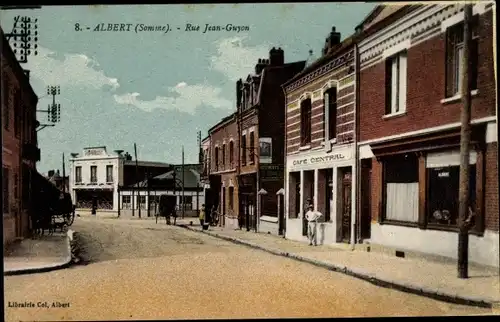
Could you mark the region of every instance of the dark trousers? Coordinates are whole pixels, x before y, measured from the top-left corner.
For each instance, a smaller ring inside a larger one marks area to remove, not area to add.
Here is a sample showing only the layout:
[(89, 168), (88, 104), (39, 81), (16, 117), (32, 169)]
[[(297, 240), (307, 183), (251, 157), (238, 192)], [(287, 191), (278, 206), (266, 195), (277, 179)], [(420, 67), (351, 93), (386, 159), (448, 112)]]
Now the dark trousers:
[(200, 224), (203, 228), (204, 223), (204, 219), (199, 219), (200, 220)]

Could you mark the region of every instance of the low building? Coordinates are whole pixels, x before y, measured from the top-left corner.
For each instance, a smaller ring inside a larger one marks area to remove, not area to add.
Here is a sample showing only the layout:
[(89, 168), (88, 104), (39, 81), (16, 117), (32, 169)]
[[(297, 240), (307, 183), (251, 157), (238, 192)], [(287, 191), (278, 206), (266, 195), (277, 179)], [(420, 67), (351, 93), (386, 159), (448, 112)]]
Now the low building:
[(22, 238), (30, 235), (30, 218), (34, 210), (31, 206), (34, 199), (32, 186), (33, 178), (39, 175), (36, 171), (36, 162), (40, 160), (40, 150), (37, 143), (37, 132), (36, 107), (39, 100), (29, 82), (28, 78), (15, 56), (2, 29), (0, 29), (1, 46), (1, 91), (2, 123), (2, 179), (3, 197), (2, 201), (3, 213), (3, 240), (4, 246), (17, 238)]
[(72, 153), (70, 160), (70, 172), (69, 177), (72, 199), (78, 210), (91, 210), (93, 199), (97, 200), (97, 209), (100, 211), (108, 211), (117, 212), (119, 207), (119, 196), (118, 194), (120, 187), (127, 186), (139, 181), (167, 172), (171, 169), (171, 165), (162, 162), (138, 161), (132, 160), (131, 156), (127, 153), (122, 155), (123, 150), (115, 150), (113, 154), (108, 153), (105, 146), (84, 148), (82, 157), (77, 153)]
[(307, 222), (305, 218), (305, 210), (308, 203), (312, 203), (315, 210), (322, 213), (318, 230), (318, 240), (321, 244), (348, 243), (353, 242), (353, 224), (355, 216), (355, 204), (351, 201), (356, 200), (355, 180), (356, 176), (355, 140), (356, 100), (355, 71), (355, 51), (353, 37), (348, 38), (341, 42), (341, 35), (333, 28), (322, 51), (322, 56), (300, 73), (283, 85), (286, 96), (286, 104), (282, 105), (286, 112), (286, 151), (285, 194), (286, 238), (307, 241)]
[[(428, 253), (453, 258), (457, 258), (460, 151), (460, 128), (462, 69), (464, 4), (440, 4), (434, 5), (377, 6), (373, 12), (358, 28), (367, 35), (359, 43), (360, 65), (360, 108), (359, 125), (360, 131), (359, 156), (363, 172), (361, 186), (360, 224), (365, 242), (398, 249)], [(494, 60), (494, 3), (478, 2), (473, 7), (471, 62), (472, 85), (470, 167), (470, 204), (474, 225), (470, 231), (469, 244), (469, 261), (495, 266), (499, 265), (498, 151), (496, 86)]]
[(174, 165), (173, 170), (147, 179), (137, 183), (120, 188), (119, 192), (120, 196), (119, 211), (121, 217), (130, 217), (139, 216), (139, 208), (142, 216), (146, 217), (155, 216), (158, 212), (158, 205), (160, 196), (165, 195), (175, 197), (179, 217), (184, 213), (184, 216), (189, 217), (197, 216), (199, 210), (205, 202), (205, 190), (201, 181), (200, 170), (201, 166), (198, 164), (185, 164), (184, 166), (180, 165)]

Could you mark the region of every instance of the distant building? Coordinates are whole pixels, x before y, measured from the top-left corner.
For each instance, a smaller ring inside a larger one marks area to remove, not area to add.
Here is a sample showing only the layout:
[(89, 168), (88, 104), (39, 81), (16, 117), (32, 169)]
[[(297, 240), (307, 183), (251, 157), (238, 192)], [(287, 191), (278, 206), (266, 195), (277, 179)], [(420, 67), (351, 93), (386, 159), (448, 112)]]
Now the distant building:
[[(196, 216), (197, 212), (205, 202), (205, 196), (203, 183), (201, 181), (201, 165), (197, 164), (184, 164), (184, 177), (183, 174), (182, 165), (174, 165), (170, 171), (141, 181), (124, 187), (120, 189), (120, 216), (125, 217), (134, 216), (138, 216), (138, 210), (141, 209), (141, 216), (154, 216), (158, 211), (158, 204), (160, 195), (175, 196), (179, 216), (184, 208), (185, 216)], [(184, 202), (182, 196), (182, 191), (184, 187)]]
[(52, 183), (60, 190), (67, 192), (69, 192), (69, 176), (67, 175), (63, 178), (59, 170), (49, 170), (47, 174), (46, 178)]
[(1, 48), (1, 62), (2, 66), (1, 75), (2, 139), (2, 183), (3, 193), (2, 197), (3, 217), (3, 240), (4, 246), (17, 238), (27, 237), (30, 230), (30, 214), (33, 197), (32, 181), (34, 177), (38, 178), (39, 174), (36, 171), (36, 162), (40, 160), (40, 151), (37, 145), (37, 133), (36, 108), (38, 99), (31, 86), (29, 80), (16, 58), (2, 30), (0, 28)]
[(78, 210), (91, 209), (93, 198), (97, 199), (97, 206), (99, 211), (118, 211), (119, 196), (118, 192), (121, 187), (130, 185), (138, 181), (164, 173), (170, 170), (172, 166), (163, 162), (137, 161), (133, 160), (128, 153), (122, 154), (123, 150), (115, 150), (113, 154), (108, 153), (105, 146), (98, 147), (89, 147), (84, 149), (82, 157), (77, 153), (72, 153), (70, 160), (70, 172), (69, 176), (70, 188), (72, 199)]

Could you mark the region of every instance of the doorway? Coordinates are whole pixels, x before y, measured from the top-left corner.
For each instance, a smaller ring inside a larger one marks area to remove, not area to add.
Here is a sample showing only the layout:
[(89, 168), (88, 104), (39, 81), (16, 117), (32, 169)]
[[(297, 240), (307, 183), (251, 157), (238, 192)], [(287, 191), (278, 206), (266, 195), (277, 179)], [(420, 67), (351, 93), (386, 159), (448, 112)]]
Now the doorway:
[(309, 170), (304, 172), (304, 180), (303, 187), (304, 191), (301, 191), (301, 197), (303, 200), (303, 209), (300, 209), (302, 216), (302, 235), (307, 237), (308, 223), (306, 219), (305, 215), (307, 211), (308, 204), (314, 202), (314, 170)]
[(223, 224), (223, 222), (226, 216), (226, 187), (223, 187), (222, 190), (223, 190), (222, 195), (222, 215), (220, 219), (219, 217), (219, 226), (222, 226)]
[(371, 239), (371, 191), (372, 159), (363, 159), (361, 162), (361, 205), (360, 228), (360, 236), (361, 240), (367, 239)]
[(352, 186), (352, 171), (350, 167), (344, 168), (339, 168), (340, 182), (341, 182), (340, 187), (339, 204), (341, 216), (341, 241), (346, 243), (350, 243), (351, 231), (351, 210), (352, 202), (351, 198)]

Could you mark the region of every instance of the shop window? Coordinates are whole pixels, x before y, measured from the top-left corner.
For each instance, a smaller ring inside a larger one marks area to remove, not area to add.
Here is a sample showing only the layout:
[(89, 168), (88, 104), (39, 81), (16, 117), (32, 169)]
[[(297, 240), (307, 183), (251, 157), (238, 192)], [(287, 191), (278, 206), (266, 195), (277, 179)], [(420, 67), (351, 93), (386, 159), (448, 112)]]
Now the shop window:
[[(459, 207), (459, 179), (460, 167), (454, 165), (445, 167), (427, 169), (428, 183), (427, 214), (427, 222), (431, 224), (449, 226), (457, 226)], [(469, 201), (471, 205), (475, 205), (476, 191), (476, 165), (470, 165), (469, 178)]]
[[(463, 75), (463, 65), (464, 35), (464, 23), (462, 22), (448, 28), (446, 32), (446, 97), (451, 97), (461, 94), (462, 81)], [(470, 69), (472, 81), (471, 91), (477, 89), (478, 67), (478, 58), (479, 54), (478, 49), (478, 39), (477, 32), (478, 16), (474, 16), (472, 22), (472, 40), (470, 46)]]
[(419, 173), (418, 158), (415, 154), (404, 154), (406, 155), (392, 157), (383, 161), (384, 173), (385, 212), (384, 220), (390, 221), (415, 223), (418, 222), (419, 189), (418, 178)]
[(122, 198), (122, 208), (125, 209), (131, 209), (131, 196), (129, 195), (123, 195)]
[(301, 103), (300, 110), (300, 120), (301, 118), (300, 128), (301, 146), (305, 146), (311, 143), (311, 113), (312, 108), (311, 99), (309, 98), (305, 100), (304, 99)]

